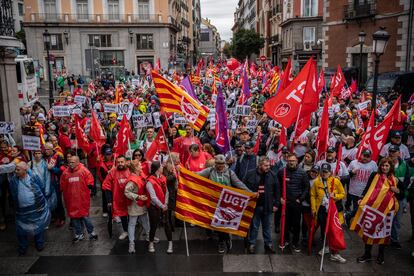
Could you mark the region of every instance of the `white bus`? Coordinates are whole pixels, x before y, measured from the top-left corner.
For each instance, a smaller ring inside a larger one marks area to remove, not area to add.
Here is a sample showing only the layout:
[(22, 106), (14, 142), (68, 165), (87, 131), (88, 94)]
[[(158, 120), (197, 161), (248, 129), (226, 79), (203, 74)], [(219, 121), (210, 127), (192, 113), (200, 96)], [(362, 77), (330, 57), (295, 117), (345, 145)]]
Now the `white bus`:
[(16, 65), (17, 83), (19, 106), (20, 107), (31, 105), (38, 100), (37, 88), (34, 63), (33, 59), (26, 56), (17, 56), (15, 59)]

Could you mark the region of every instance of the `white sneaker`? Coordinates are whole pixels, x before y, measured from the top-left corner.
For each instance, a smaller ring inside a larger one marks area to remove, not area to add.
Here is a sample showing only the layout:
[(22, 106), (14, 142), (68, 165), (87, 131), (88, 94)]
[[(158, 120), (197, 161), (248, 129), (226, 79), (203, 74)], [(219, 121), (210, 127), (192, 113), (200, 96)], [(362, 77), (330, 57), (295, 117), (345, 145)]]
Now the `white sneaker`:
[(108, 217), (108, 213), (104, 213), (101, 215), (105, 218)]
[(148, 251), (148, 252), (152, 253), (156, 252), (155, 251), (154, 243), (153, 242), (149, 242)]
[(135, 243), (134, 242), (130, 242), (129, 244), (129, 248), (128, 252), (131, 254), (135, 253)]
[(341, 256), (339, 255), (341, 254), (331, 254), (330, 259), (332, 261), (338, 262), (341, 263), (346, 263), (346, 259), (345, 259)]
[[(324, 254), (329, 254), (330, 253), (329, 248), (330, 247), (325, 246)], [(323, 247), (318, 253), (321, 257), (323, 252)]]
[(172, 254), (173, 252), (173, 242), (171, 241), (169, 241), (168, 244), (167, 254)]
[[(159, 243), (160, 239), (158, 237), (154, 237), (153, 243), (154, 242), (155, 244)], [(149, 234), (147, 234), (146, 237), (146, 241), (149, 242)]]
[(128, 237), (128, 233), (127, 232), (123, 232), (119, 237), (119, 240), (124, 240)]

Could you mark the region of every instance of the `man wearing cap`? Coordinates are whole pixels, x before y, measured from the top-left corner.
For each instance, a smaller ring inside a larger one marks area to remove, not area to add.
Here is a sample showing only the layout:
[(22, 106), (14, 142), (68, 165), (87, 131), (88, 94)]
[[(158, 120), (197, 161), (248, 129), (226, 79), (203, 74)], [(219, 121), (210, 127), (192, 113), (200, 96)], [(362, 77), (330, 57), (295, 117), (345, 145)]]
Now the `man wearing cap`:
[(391, 137), (390, 142), (384, 145), (381, 150), (380, 155), (382, 157), (388, 157), (389, 149), (390, 145), (394, 145), (399, 147), (400, 157), (404, 160), (406, 160), (410, 158), (410, 153), (406, 145), (402, 144), (402, 133), (399, 131), (394, 131), (391, 135)]
[(279, 187), (277, 180), (276, 174), (270, 170), (270, 162), (268, 158), (264, 156), (259, 158), (259, 163), (257, 168), (249, 171), (244, 181), (247, 187), (254, 192), (258, 192), (259, 195), (250, 228), (249, 237), (249, 253), (251, 254), (255, 253), (256, 242), (259, 229), (261, 223), (263, 232), (265, 252), (269, 253), (275, 253), (272, 243), (271, 229), (272, 227), (272, 213), (278, 210), (280, 194)]
[(397, 213), (394, 217), (391, 232), (391, 245), (398, 249), (401, 249), (401, 245), (399, 241), (399, 232), (401, 227), (400, 223), (404, 208), (405, 208), (407, 203), (406, 198), (406, 191), (410, 184), (410, 179), (412, 174), (408, 165), (401, 157), (400, 147), (396, 145), (390, 145), (388, 149), (388, 155), (393, 161), (395, 165), (394, 174), (398, 181), (397, 188), (401, 191), (397, 194), (395, 194), (399, 204), (399, 209)]
[(226, 153), (226, 158), (227, 164), (232, 171), (235, 171), (236, 165), (236, 161), (243, 155), (244, 151), (244, 144), (240, 142), (236, 142), (235, 147), (234, 145), (234, 150), (231, 151)]
[(337, 153), (335, 147), (330, 146), (327, 150), (326, 158), (327, 159), (321, 160), (316, 164), (320, 166), (321, 166), (326, 163), (330, 164), (331, 169), (331, 173), (335, 176), (339, 177), (342, 183), (348, 181), (349, 177), (349, 173), (346, 165), (343, 161), (339, 161), (339, 167), (337, 170), (337, 161), (336, 157)]
[[(310, 191), (310, 196), (312, 213), (314, 218), (316, 218), (322, 230), (326, 228), (328, 207), (330, 198), (333, 198), (337, 206), (345, 196), (345, 191), (341, 182), (338, 178), (332, 176), (332, 169), (330, 164), (326, 163), (321, 165), (320, 175), (315, 181)], [(335, 261), (341, 263), (345, 263), (346, 259), (339, 255), (337, 251), (330, 249), (328, 244), (324, 251), (322, 250), (319, 252), (321, 256), (323, 251), (326, 255), (326, 253), (331, 253), (330, 260)], [(324, 231), (321, 231), (322, 238), (324, 235)], [(339, 208), (338, 212), (342, 211)]]
[(368, 149), (364, 149), (361, 153), (359, 160), (353, 160), (350, 164), (348, 168), (349, 173), (350, 177), (350, 181), (348, 191), (345, 207), (348, 212), (346, 214), (346, 219), (348, 226), (350, 221), (354, 216), (358, 208), (358, 202), (362, 197), (363, 192), (368, 182), (371, 173), (376, 172), (378, 168), (376, 162), (371, 159), (372, 152)]
[(254, 147), (255, 143), (251, 141), (249, 141), (244, 144), (245, 152), (236, 162), (235, 172), (238, 178), (242, 180), (246, 177), (248, 171), (253, 170), (257, 167), (258, 162), (257, 156), (254, 152)]
[[(225, 156), (221, 154), (214, 156), (215, 163), (214, 167), (207, 168), (197, 173), (201, 176), (209, 179), (215, 182), (226, 186), (230, 186), (245, 190), (250, 191), (248, 187), (240, 180), (234, 172), (230, 170), (226, 164)], [(218, 232), (219, 239), (218, 250), (219, 253), (222, 254), (226, 252), (226, 246), (229, 253), (232, 247), (232, 243), (229, 234), (221, 232)]]
[(336, 126), (333, 128), (332, 132), (336, 135), (342, 135), (342, 134), (346, 136), (353, 136), (353, 132), (351, 128), (348, 127), (347, 123), (349, 118), (347, 113), (345, 112), (342, 114), (341, 114), (337, 120)]

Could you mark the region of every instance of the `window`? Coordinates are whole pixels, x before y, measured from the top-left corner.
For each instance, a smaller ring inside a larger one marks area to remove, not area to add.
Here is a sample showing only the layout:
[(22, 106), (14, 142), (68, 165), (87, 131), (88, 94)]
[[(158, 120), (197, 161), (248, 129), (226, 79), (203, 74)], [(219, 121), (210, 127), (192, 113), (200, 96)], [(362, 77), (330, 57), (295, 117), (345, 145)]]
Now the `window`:
[(302, 15), (305, 17), (312, 17), (317, 16), (317, 1), (319, 0), (302, 0)]
[(23, 3), (18, 3), (18, 12), (19, 16), (24, 16), (24, 7)]
[(315, 27), (304, 27), (303, 30), (303, 43), (308, 42), (312, 44), (316, 43), (315, 42)]
[[(51, 34), (50, 37), (50, 43), (49, 50), (63, 50), (63, 45), (62, 34)], [(47, 47), (46, 42), (44, 45), (44, 48), (46, 51)]]
[(139, 19), (144, 20), (149, 20), (150, 9), (149, 4), (149, 0), (138, 0), (138, 11)]
[(137, 49), (141, 49), (139, 50), (146, 49), (153, 49), (153, 35), (151, 34), (137, 34)]
[(108, 0), (108, 10), (109, 20), (119, 20), (119, 1), (117, 0)]
[(103, 66), (124, 66), (124, 58), (123, 51), (119, 50), (108, 50), (104, 51), (100, 51), (100, 65)]
[(109, 34), (102, 35), (96, 34), (89, 34), (89, 46), (102, 47), (112, 47), (111, 40), (111, 35)]
[(56, 19), (57, 17), (56, 1), (54, 0), (44, 0), (44, 7), (45, 17), (48, 19)]
[(78, 19), (82, 19), (84, 20), (88, 19), (88, 0), (78, 0), (76, 1), (77, 17)]
[(209, 41), (210, 39), (210, 34), (208, 29), (201, 29), (200, 37), (200, 41)]

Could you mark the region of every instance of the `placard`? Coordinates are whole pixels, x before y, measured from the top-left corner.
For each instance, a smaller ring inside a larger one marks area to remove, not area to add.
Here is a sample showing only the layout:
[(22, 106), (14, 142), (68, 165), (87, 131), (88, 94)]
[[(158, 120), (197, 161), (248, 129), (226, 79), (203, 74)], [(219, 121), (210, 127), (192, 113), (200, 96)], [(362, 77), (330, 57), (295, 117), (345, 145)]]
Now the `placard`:
[(0, 122), (0, 134), (7, 134), (14, 133), (15, 127), (14, 122)]
[(80, 104), (75, 104), (77, 105), (72, 105), (71, 108), (71, 114), (75, 114), (80, 115), (82, 114), (82, 105)]
[(127, 102), (123, 102), (118, 104), (118, 115), (122, 117), (124, 114), (129, 119), (131, 118), (134, 105), (133, 103)]
[(186, 119), (182, 116), (180, 114), (174, 113), (174, 124), (177, 124), (186, 125), (187, 123)]
[(70, 106), (66, 105), (67, 106), (53, 106), (53, 116), (56, 117), (67, 117), (71, 115), (72, 107), (74, 106)]
[(86, 101), (86, 97), (84, 96), (77, 95), (76, 97), (75, 95), (74, 101), (75, 103), (84, 104)]
[(160, 113), (158, 112), (154, 112), (152, 115), (153, 119), (154, 127), (157, 128), (161, 127), (162, 125), (160, 119)]
[(34, 136), (22, 135), (22, 139), (23, 149), (28, 150), (41, 150), (41, 148), (40, 137), (36, 136)]
[(248, 116), (250, 114), (251, 108), (250, 106), (246, 105), (237, 105), (235, 109), (235, 115), (242, 116)]
[(118, 106), (117, 104), (105, 103), (104, 106), (104, 112), (107, 113), (117, 113), (118, 111)]
[(364, 102), (358, 104), (358, 110), (364, 110), (368, 108), (368, 104), (372, 101), (369, 100), (368, 101), (364, 101)]
[(247, 127), (249, 130), (254, 132), (256, 127), (258, 123), (256, 119), (251, 119), (253, 120), (249, 120), (247, 123)]
[(151, 114), (147, 113), (148, 114), (143, 114), (133, 115), (132, 118), (134, 128), (141, 128), (149, 126), (153, 126), (153, 124)]

